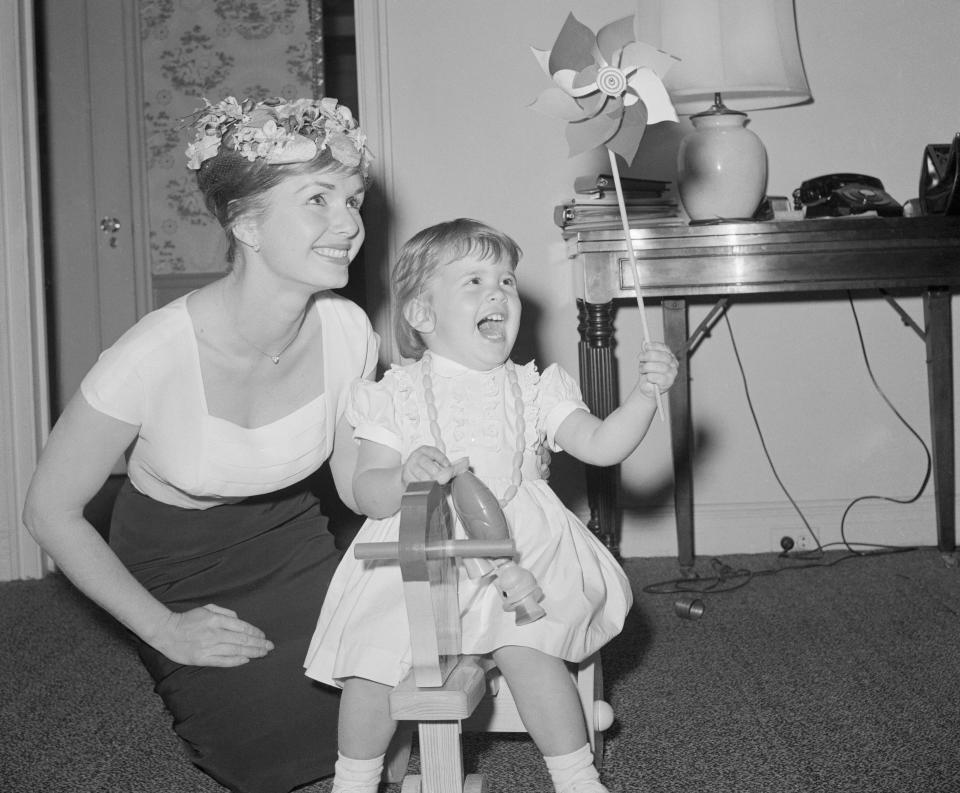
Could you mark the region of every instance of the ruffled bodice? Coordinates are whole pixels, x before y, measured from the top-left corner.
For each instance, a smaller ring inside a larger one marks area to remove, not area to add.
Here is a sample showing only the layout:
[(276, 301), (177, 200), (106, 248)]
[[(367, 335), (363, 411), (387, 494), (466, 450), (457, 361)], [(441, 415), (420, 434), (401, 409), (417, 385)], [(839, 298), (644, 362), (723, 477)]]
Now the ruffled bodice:
[[(571, 412), (586, 408), (574, 379), (555, 364), (539, 374), (534, 363), (515, 367), (521, 400), (514, 398), (506, 365), (486, 372), (471, 371), (449, 360), (431, 356), (429, 381), (425, 380), (424, 362), (393, 368), (377, 383), (355, 382), (345, 416), (355, 426), (354, 437), (379, 443), (397, 451), (403, 460), (420, 445), (435, 445), (426, 395), (429, 383), (436, 409), (436, 422), (449, 460), (468, 457), (473, 470), (501, 500), (511, 486), (518, 435), (518, 415), (524, 418), (522, 480), (515, 494), (503, 508), (516, 549), (515, 561), (533, 574), (544, 593), (545, 618), (518, 627), (512, 613), (503, 610), (499, 589), (487, 579), (471, 579), (461, 571), (458, 587), (463, 653), (486, 654), (506, 645), (525, 646), (576, 663), (598, 650), (620, 631), (633, 598), (625, 574), (600, 541), (565, 507), (546, 481), (545, 450), (560, 451), (555, 434)], [(410, 642), (401, 576), (396, 562), (360, 562), (348, 551), (331, 583), (305, 663), (308, 676), (335, 686), (355, 675), (393, 686), (403, 677), (410, 664)], [(364, 522), (355, 543), (398, 541), (400, 514)], [(464, 530), (457, 520), (454, 536), (464, 537)]]
[[(429, 365), (434, 403), (437, 407), (437, 423), (446, 455), (452, 461), (467, 456), (473, 471), (500, 497), (510, 483), (518, 441), (518, 414), (524, 419), (522, 476), (525, 480), (547, 478), (549, 455), (543, 450), (560, 451), (554, 436), (561, 422), (575, 409), (586, 409), (574, 380), (560, 367), (552, 364), (541, 376), (534, 362), (519, 366), (509, 363), (489, 371), (479, 372), (432, 354)], [(355, 428), (353, 436), (383, 444), (398, 451), (403, 459), (421, 445), (437, 445), (428, 412), (424, 360), (414, 364), (391, 368), (380, 382), (359, 381), (353, 385), (346, 413), (347, 419)], [(521, 394), (520, 406), (511, 391), (507, 366), (513, 366)]]

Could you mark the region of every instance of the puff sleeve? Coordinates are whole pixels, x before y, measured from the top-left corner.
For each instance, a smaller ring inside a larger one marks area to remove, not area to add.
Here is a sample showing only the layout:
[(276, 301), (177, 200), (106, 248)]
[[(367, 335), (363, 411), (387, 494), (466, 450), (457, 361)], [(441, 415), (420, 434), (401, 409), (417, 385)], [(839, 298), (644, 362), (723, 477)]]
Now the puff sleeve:
[(402, 448), (402, 436), (395, 409), (396, 402), (391, 384), (392, 380), (388, 373), (381, 381), (355, 380), (350, 386), (345, 415), (348, 422), (354, 428), (353, 437), (358, 440), (368, 440), (383, 445), (400, 452)]
[(555, 439), (555, 433), (563, 422), (570, 414), (579, 409), (589, 412), (589, 408), (583, 400), (579, 387), (574, 378), (557, 364), (550, 364), (540, 377), (538, 398), (542, 429), (545, 433), (547, 446), (553, 452), (563, 451)]

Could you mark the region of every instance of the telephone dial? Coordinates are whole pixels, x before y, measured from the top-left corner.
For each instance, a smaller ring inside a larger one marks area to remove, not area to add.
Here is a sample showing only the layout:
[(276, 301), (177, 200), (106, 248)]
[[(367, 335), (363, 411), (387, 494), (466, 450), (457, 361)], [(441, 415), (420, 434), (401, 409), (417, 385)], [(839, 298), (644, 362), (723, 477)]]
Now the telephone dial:
[(805, 208), (805, 218), (813, 218), (859, 214), (874, 210), (879, 216), (899, 216), (903, 214), (903, 207), (886, 193), (881, 180), (866, 175), (841, 173), (827, 175), (805, 181), (801, 185), (793, 194), (795, 209)]

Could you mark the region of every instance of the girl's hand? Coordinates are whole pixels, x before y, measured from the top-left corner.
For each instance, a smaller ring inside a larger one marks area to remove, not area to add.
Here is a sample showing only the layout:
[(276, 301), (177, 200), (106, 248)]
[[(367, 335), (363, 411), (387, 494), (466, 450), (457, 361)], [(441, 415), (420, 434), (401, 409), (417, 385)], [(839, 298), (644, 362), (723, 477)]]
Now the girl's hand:
[(639, 371), (640, 375), (638, 380), (637, 389), (648, 398), (655, 399), (658, 391), (662, 393), (667, 391), (674, 384), (678, 371), (678, 362), (676, 358), (666, 345), (661, 342), (648, 341), (643, 344), (643, 349), (638, 358)]
[(254, 626), (238, 618), (234, 611), (211, 604), (180, 613), (173, 613), (148, 643), (172, 661), (182, 664), (200, 666), (232, 667), (247, 663), (250, 659), (263, 657), (275, 647), (263, 632)]
[(442, 451), (435, 447), (423, 445), (414, 450), (403, 464), (401, 471), (401, 482), (404, 489), (412, 482), (423, 481), (435, 481), (441, 484), (446, 484), (456, 475), (466, 470), (466, 458), (451, 463)]

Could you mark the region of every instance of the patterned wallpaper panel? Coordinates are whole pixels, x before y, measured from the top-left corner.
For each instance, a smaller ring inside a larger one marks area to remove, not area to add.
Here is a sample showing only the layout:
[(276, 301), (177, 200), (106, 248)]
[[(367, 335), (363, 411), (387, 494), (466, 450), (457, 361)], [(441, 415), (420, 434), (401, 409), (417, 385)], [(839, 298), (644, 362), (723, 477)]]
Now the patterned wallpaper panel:
[(192, 171), (187, 171), (184, 150), (193, 134), (183, 120), (203, 104), (203, 96), (215, 102), (229, 95), (262, 98), (274, 96), (289, 98), (322, 95), (322, 26), (319, 0), (140, 0), (145, 135), (148, 155), (147, 174), (152, 274), (223, 272), (226, 248), (222, 230), (205, 208)]

